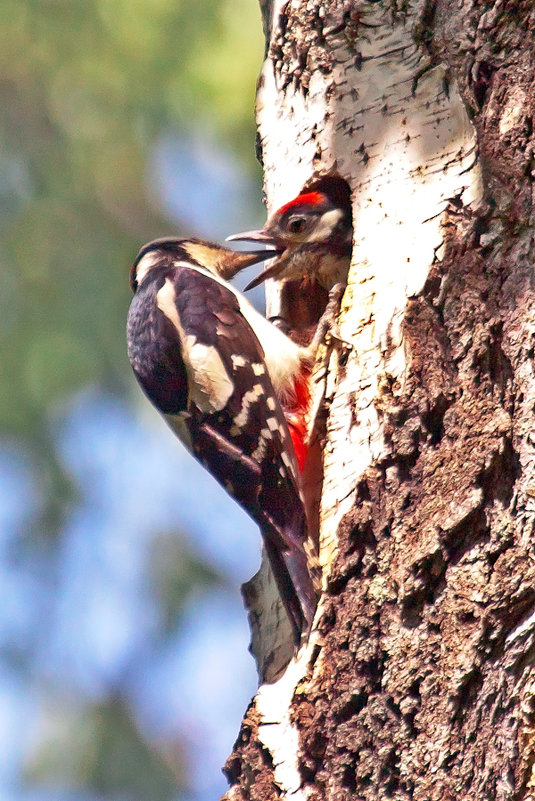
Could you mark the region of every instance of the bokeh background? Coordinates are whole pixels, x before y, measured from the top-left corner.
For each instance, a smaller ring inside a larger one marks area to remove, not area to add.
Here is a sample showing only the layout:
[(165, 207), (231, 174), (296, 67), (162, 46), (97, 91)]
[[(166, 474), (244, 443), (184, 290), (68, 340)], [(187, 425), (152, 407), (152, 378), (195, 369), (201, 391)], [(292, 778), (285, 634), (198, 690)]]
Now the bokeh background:
[(249, 634), (238, 586), (258, 569), (259, 539), (256, 528), (183, 450), (135, 386), (125, 354), (125, 320), (130, 297), (127, 271), (141, 243), (169, 232), (221, 240), (229, 233), (258, 226), (263, 220), (260, 170), (254, 159), (254, 91), (264, 49), (257, 0), (2, 0), (0, 7), (0, 481), (0, 798), (10, 801), (213, 801), (227, 787), (219, 768), (232, 748), (243, 712), (256, 687), (254, 664), (247, 650)]

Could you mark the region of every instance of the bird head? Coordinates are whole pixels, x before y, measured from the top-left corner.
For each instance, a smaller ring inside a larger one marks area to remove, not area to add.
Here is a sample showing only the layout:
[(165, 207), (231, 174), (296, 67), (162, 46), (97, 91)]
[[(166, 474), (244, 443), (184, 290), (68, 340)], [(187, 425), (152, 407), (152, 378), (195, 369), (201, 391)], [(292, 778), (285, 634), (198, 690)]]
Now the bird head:
[(297, 277), (294, 273), (306, 272), (297, 266), (295, 256), (305, 252), (309, 254), (314, 250), (318, 255), (323, 252), (350, 256), (352, 229), (349, 213), (331, 200), (324, 192), (312, 191), (298, 196), (281, 207), (268, 219), (263, 229), (237, 234), (227, 237), (227, 241), (245, 241), (260, 242), (275, 249), (278, 259), (249, 284), (246, 289), (252, 288), (270, 277)]
[(169, 269), (177, 262), (187, 263), (197, 267), (201, 267), (222, 278), (228, 280), (245, 268), (251, 265), (272, 257), (278, 252), (272, 249), (238, 252), (217, 244), (197, 239), (185, 239), (169, 237), (151, 241), (141, 248), (132, 266), (130, 273), (130, 282), (133, 293), (153, 269)]

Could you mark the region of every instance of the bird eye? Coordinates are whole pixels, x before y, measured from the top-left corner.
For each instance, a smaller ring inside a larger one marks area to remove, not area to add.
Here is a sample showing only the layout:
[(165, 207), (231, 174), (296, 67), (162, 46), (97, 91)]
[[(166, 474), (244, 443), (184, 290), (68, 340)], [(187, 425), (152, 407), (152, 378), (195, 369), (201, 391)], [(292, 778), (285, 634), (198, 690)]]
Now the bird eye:
[(287, 225), (288, 230), (292, 233), (301, 233), (306, 226), (308, 220), (304, 217), (300, 217), (296, 216), (290, 218)]

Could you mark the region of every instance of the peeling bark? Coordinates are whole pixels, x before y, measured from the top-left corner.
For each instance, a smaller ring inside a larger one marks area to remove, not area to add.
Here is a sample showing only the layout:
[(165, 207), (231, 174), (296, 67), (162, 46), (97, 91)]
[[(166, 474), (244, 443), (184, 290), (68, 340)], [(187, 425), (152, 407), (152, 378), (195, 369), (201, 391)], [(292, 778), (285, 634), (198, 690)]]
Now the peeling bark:
[[(320, 519), (320, 556), (325, 591), (310, 643), (270, 685), (263, 684), (250, 709), (226, 772), (231, 783), (228, 799), (446, 799), (526, 799), (535, 797), (535, 564), (533, 543), (535, 514), (535, 288), (533, 228), (535, 69), (535, 11), (531, 0), (404, 2), (268, 0), (262, 3), (268, 46), (258, 92), (259, 135), (269, 212), (326, 174), (346, 179), (351, 190), (355, 234), (352, 266), (341, 317), (342, 335), (352, 348), (342, 361), (333, 352), (325, 389), (327, 410)], [(272, 288), (270, 300), (275, 313), (278, 300)]]

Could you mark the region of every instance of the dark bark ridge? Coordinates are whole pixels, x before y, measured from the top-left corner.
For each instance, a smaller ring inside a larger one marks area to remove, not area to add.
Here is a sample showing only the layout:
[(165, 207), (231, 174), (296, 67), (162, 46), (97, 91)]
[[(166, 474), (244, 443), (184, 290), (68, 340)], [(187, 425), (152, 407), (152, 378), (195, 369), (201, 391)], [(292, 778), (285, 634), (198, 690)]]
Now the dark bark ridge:
[[(531, 616), (535, 599), (532, 538), (533, 514), (527, 513), (515, 491), (521, 467), (515, 448), (515, 355), (501, 350), (504, 291), (494, 273), (476, 267), (477, 255), (453, 249), (441, 267), (456, 274), (444, 304), (458, 305), (441, 319), (428, 295), (417, 300), (407, 314), (407, 338), (414, 344), (411, 380), (403, 396), (380, 398), (391, 435), (391, 458), (369, 470), (359, 483), (359, 505), (346, 517), (340, 532), (341, 550), (329, 584), (330, 600), (323, 623), (323, 685), (312, 685), (302, 713), (311, 719), (303, 728), (303, 771), (317, 798), (327, 797), (327, 787), (338, 786), (337, 798), (466, 798), (506, 798), (525, 787), (531, 776), (531, 754), (521, 754), (521, 733), (530, 715), (518, 713), (523, 698), (529, 699), (531, 676), (525, 665), (533, 658), (533, 629), (521, 630), (522, 623)], [(445, 359), (441, 338), (449, 339), (453, 360)], [(494, 306), (493, 321), (475, 315)], [(318, 732), (324, 751), (317, 757)], [(507, 263), (495, 265), (503, 276)]]

